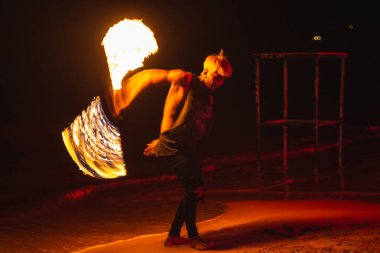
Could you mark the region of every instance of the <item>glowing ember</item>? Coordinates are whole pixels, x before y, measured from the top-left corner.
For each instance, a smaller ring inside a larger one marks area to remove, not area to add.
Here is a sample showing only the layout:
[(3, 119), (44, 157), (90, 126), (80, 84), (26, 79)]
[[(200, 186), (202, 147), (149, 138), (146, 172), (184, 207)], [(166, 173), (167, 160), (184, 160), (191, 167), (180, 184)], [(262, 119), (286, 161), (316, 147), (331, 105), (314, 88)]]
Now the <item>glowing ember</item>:
[(107, 58), (113, 89), (117, 90), (121, 89), (121, 83), (122, 79), (128, 71), (133, 70), (142, 66), (143, 66), (143, 61), (149, 56), (157, 52), (158, 48), (153, 32), (140, 21), (142, 20), (130, 20), (126, 19), (111, 27), (108, 31), (102, 42)]
[[(96, 97), (91, 103), (62, 133), (64, 143), (70, 155), (83, 173), (90, 176), (98, 178), (114, 178), (127, 175), (127, 172), (122, 153), (119, 129), (109, 121), (103, 110), (103, 106), (99, 97)], [(121, 88), (121, 82), (123, 77), (130, 71), (143, 66), (143, 60), (158, 50), (158, 46), (151, 30), (144, 25), (140, 20), (130, 20), (126, 19), (110, 28), (103, 40), (102, 44), (105, 50), (112, 82), (113, 89), (117, 90)]]
[(123, 158), (121, 147), (121, 142), (118, 128), (111, 123), (106, 116), (103, 110), (100, 98), (96, 97), (88, 107), (87, 110), (84, 110), (81, 115), (77, 116), (72, 124), (62, 132), (64, 143), (69, 153), (84, 174), (99, 178), (114, 178), (126, 175), (126, 169)]

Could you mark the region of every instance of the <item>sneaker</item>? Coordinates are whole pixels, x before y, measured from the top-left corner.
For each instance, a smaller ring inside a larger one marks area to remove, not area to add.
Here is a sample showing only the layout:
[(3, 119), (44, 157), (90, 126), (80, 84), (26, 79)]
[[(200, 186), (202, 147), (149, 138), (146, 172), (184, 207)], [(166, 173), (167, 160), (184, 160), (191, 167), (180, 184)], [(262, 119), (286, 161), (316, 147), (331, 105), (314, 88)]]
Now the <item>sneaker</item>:
[(212, 242), (208, 242), (204, 240), (198, 236), (191, 239), (190, 240), (190, 247), (194, 249), (202, 251), (205, 250), (211, 249), (215, 244)]
[(164, 242), (164, 246), (169, 247), (174, 246), (178, 246), (185, 245), (189, 243), (189, 239), (178, 236), (172, 236), (168, 235)]

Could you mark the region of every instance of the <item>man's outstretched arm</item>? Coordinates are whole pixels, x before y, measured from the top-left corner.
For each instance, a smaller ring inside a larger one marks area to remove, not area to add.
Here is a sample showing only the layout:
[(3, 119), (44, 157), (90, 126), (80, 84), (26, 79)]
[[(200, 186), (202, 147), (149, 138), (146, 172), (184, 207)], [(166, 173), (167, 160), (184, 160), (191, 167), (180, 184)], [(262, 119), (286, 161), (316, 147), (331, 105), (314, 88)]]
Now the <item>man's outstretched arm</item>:
[(149, 70), (144, 70), (137, 73), (131, 77), (122, 81), (122, 89), (114, 91), (113, 97), (113, 101), (114, 109), (117, 115), (123, 109), (129, 106), (136, 97), (145, 89), (151, 86), (158, 85), (169, 85), (173, 83), (178, 82), (184, 76), (186, 72), (182, 70), (178, 69), (174, 70), (152, 69), (147, 69)]

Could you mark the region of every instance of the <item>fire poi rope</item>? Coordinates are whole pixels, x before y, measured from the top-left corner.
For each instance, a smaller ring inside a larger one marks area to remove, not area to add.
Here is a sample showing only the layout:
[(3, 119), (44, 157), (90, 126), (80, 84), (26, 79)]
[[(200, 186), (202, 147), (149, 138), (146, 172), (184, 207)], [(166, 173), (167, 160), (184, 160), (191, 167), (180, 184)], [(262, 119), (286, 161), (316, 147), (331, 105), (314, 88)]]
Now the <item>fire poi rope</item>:
[[(81, 171), (85, 174), (97, 178), (114, 178), (127, 175), (127, 167), (124, 161), (122, 152), (120, 135), (118, 127), (111, 122), (107, 117), (103, 109), (103, 105), (99, 96), (94, 98), (86, 110), (82, 111), (69, 126), (64, 129), (62, 133), (63, 140), (68, 152)], [(153, 32), (139, 20), (134, 20), (124, 19), (109, 29), (102, 43), (104, 47), (107, 59), (113, 90), (117, 90), (121, 89), (121, 82), (124, 76), (129, 72), (143, 66), (143, 61), (151, 55), (157, 52), (158, 48)]]

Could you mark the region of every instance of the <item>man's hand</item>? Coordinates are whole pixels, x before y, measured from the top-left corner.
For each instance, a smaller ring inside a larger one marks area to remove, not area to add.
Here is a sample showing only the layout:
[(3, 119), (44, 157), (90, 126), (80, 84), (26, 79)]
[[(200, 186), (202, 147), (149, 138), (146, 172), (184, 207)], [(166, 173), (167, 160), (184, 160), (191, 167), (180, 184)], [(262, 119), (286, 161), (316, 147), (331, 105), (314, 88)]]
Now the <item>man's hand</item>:
[(154, 156), (154, 155), (153, 151), (159, 140), (160, 139), (156, 139), (147, 144), (147, 146), (144, 150), (144, 155), (149, 156)]

